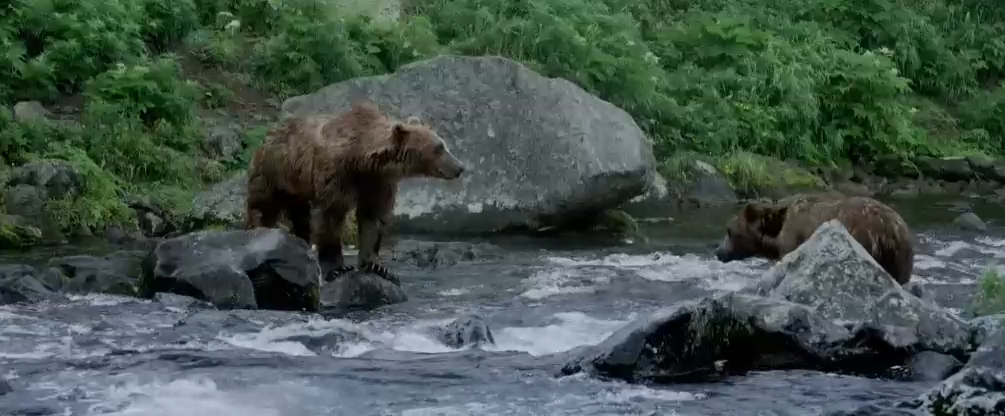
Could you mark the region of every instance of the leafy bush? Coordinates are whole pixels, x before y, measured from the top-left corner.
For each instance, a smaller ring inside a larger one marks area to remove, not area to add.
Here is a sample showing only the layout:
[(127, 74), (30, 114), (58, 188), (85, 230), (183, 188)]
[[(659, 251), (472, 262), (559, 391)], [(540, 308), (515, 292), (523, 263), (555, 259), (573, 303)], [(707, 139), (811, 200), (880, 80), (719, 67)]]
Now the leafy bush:
[[(911, 165), (919, 156), (978, 155), (1005, 157), (1005, 74), (1005, 5), (987, 1), (905, 0), (522, 0), (515, 2), (480, 0), (405, 1), (398, 19), (384, 13), (388, 2), (349, 0), (14, 0), (0, 12), (0, 157), (14, 165), (42, 158), (64, 158), (88, 171), (94, 185), (78, 211), (67, 205), (62, 223), (98, 227), (99, 217), (120, 215), (114, 201), (128, 193), (157, 194), (177, 206), (197, 187), (243, 167), (263, 134), (262, 126), (244, 133), (242, 154), (214, 161), (198, 153), (206, 130), (199, 117), (240, 107), (262, 90), (278, 100), (354, 77), (386, 74), (412, 62), (444, 53), (508, 56), (548, 76), (565, 78), (628, 111), (653, 140), (663, 170), (676, 174), (697, 156), (724, 171), (741, 191), (763, 186), (816, 186), (818, 178), (779, 159), (809, 165)], [(58, 123), (15, 121), (9, 105), (21, 100), (39, 100), (48, 105), (70, 104), (76, 111)]]
[(1005, 278), (998, 271), (993, 262), (986, 269), (980, 280), (980, 289), (976, 297), (972, 306), (973, 312), (979, 316), (989, 315), (1001, 313), (1005, 313)]
[(78, 91), (88, 79), (104, 71), (116, 63), (129, 63), (145, 54), (141, 27), (142, 9), (135, 0), (88, 1), (84, 0), (18, 0), (0, 24), (13, 39), (9, 39), (8, 59), (15, 61), (15, 70), (20, 76), (5, 80), (10, 84), (2, 86), (13, 90), (17, 99), (53, 100), (60, 94), (72, 94)]

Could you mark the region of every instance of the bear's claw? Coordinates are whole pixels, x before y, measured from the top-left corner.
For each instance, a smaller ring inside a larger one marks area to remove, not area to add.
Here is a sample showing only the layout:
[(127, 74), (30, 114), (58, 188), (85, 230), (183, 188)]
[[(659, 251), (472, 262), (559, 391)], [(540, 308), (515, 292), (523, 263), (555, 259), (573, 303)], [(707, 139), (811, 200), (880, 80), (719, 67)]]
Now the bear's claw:
[(372, 273), (377, 275), (384, 279), (396, 284), (400, 284), (400, 280), (395, 274), (391, 272), (385, 267), (379, 264), (375, 263), (367, 263), (360, 267), (360, 271)]

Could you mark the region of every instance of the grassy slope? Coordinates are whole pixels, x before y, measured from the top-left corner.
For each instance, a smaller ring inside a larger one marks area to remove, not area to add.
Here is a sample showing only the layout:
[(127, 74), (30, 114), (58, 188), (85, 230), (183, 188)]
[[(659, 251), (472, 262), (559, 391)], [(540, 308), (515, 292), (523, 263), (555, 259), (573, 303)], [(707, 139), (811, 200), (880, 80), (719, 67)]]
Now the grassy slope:
[[(42, 158), (66, 159), (84, 169), (87, 186), (82, 197), (50, 203), (63, 229), (101, 229), (108, 223), (127, 221), (124, 197), (149, 197), (182, 211), (192, 191), (242, 168), (283, 98), (349, 78), (390, 72), (404, 64), (442, 53), (499, 54), (519, 60), (547, 75), (564, 77), (629, 111), (657, 142), (654, 150), (672, 176), (680, 154), (697, 154), (729, 173), (736, 182), (754, 182), (771, 168), (768, 156), (814, 166), (884, 163), (908, 165), (918, 156), (976, 154), (1005, 157), (1005, 95), (996, 87), (1005, 70), (1005, 6), (985, 6), (975, 0), (952, 5), (946, 0), (911, 2), (909, 8), (898, 7), (898, 0), (715, 0), (687, 1), (565, 0), (427, 0), (405, 7), (401, 20), (359, 18), (360, 13), (378, 16), (373, 3), (312, 0), (106, 0), (20, 0), (0, 14), (0, 68), (15, 68), (0, 75), (0, 97), (8, 108), (16, 101), (40, 100), (73, 126), (14, 122), (8, 110), (0, 110), (0, 154), (11, 167)], [(237, 120), (246, 150), (229, 158), (205, 153), (202, 142), (212, 119)]]

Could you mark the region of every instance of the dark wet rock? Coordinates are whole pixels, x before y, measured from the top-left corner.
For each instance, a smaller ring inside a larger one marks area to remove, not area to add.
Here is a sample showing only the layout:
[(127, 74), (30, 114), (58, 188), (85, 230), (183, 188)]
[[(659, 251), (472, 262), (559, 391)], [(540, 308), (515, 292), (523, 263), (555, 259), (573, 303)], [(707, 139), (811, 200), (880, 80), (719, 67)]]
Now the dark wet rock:
[(191, 297), (165, 292), (159, 292), (154, 295), (153, 300), (166, 306), (183, 309), (194, 309), (198, 308), (203, 309), (214, 309), (214, 307), (211, 303)]
[(357, 99), (370, 99), (395, 118), (417, 115), (433, 126), (449, 143), (454, 154), (470, 167), (459, 181), (420, 179), (402, 182), (395, 206), (395, 226), (408, 230), (453, 233), (479, 233), (511, 228), (532, 229), (566, 224), (617, 206), (647, 191), (655, 176), (651, 141), (627, 112), (590, 94), (566, 79), (548, 79), (515, 61), (497, 56), (474, 57), (445, 55), (406, 65), (393, 74), (353, 79), (331, 85), (314, 93), (290, 98), (282, 104), (282, 115), (345, 111)]
[(31, 266), (19, 264), (0, 264), (0, 305), (2, 305), (25, 302), (34, 302), (57, 299), (59, 295), (43, 284), (36, 278), (37, 274), (37, 270)]
[(337, 329), (330, 332), (320, 334), (292, 336), (284, 339), (286, 341), (298, 342), (304, 345), (305, 348), (318, 355), (340, 355), (344, 353), (347, 347), (353, 344), (366, 341), (366, 337), (357, 332), (351, 331), (344, 329)]
[(247, 176), (246, 172), (242, 172), (223, 182), (218, 183), (199, 193), (194, 197), (190, 208), (182, 220), (182, 229), (186, 231), (196, 230), (211, 227), (238, 228), (242, 221), (246, 196)]
[(3, 396), (14, 391), (12, 386), (11, 385), (8, 381), (4, 379), (0, 379), (0, 396)]
[[(59, 284), (58, 289), (70, 293), (102, 293), (132, 296), (136, 296), (138, 292), (137, 287), (138, 279), (141, 274), (141, 262), (147, 253), (140, 251), (127, 251), (123, 250), (101, 257), (82, 255), (57, 258), (50, 260), (47, 265), (47, 274), (45, 281), (51, 285)], [(56, 273), (58, 277), (52, 275)]]
[(916, 297), (923, 300), (931, 302), (935, 302), (934, 295), (929, 291), (924, 288), (924, 285), (916, 281), (911, 281), (904, 285), (903, 284), (903, 289), (907, 291)]
[(168, 211), (154, 204), (141, 201), (131, 201), (128, 206), (133, 209), (136, 214), (137, 220), (137, 224), (142, 234), (147, 237), (162, 237), (179, 230), (179, 228)]
[(317, 261), (306, 242), (280, 229), (260, 228), (248, 231), (203, 231), (163, 240), (152, 252), (145, 265), (141, 284), (144, 297), (151, 297), (157, 292), (169, 292), (208, 301), (220, 308), (234, 308), (317, 311), (319, 307), (320, 270)]
[(930, 351), (923, 351), (913, 355), (907, 367), (910, 379), (918, 381), (940, 381), (951, 375), (962, 367), (963, 363), (951, 356)]
[(916, 406), (930, 414), (939, 415), (998, 415), (1005, 414), (1005, 332), (997, 331), (987, 339), (961, 370), (947, 379), (927, 393), (918, 402)]
[(636, 381), (675, 382), (708, 381), (725, 376), (760, 369), (829, 368), (853, 368), (856, 360), (864, 360), (869, 357), (856, 354), (847, 356), (838, 346), (854, 339), (851, 333), (841, 325), (814, 314), (809, 307), (781, 300), (737, 293), (729, 293), (697, 301), (686, 302), (674, 307), (663, 309), (627, 325), (596, 346), (583, 348), (561, 371), (566, 375), (584, 371), (605, 377)]
[(36, 245), (42, 242), (43, 235), (41, 229), (33, 225), (23, 217), (16, 215), (0, 214), (0, 249), (24, 248)]
[(454, 348), (460, 348), (471, 345), (478, 346), (485, 344), (495, 344), (495, 340), (489, 327), (481, 316), (475, 315), (466, 315), (458, 318), (442, 326), (437, 326), (430, 328), (432, 335), (438, 340), (449, 347)]
[(838, 221), (831, 221), (821, 226), (805, 243), (774, 266), (750, 293), (733, 293), (685, 303), (658, 312), (634, 322), (596, 346), (581, 349), (563, 369), (564, 374), (586, 371), (597, 375), (634, 381), (662, 381), (707, 380), (753, 370), (808, 369), (874, 376), (886, 375), (891, 368), (909, 366), (916, 353), (928, 351), (963, 359), (971, 348), (971, 332), (968, 324), (933, 303), (917, 298), (900, 287), (850, 235)]
[(112, 244), (131, 247), (148, 251), (153, 249), (156, 244), (156, 241), (149, 239), (140, 232), (131, 232), (119, 225), (111, 225), (105, 228), (103, 235), (104, 240)]
[(961, 157), (946, 157), (942, 158), (930, 157), (921, 157), (915, 162), (919, 169), (926, 177), (950, 181), (967, 181), (974, 177), (974, 172), (971, 166), (965, 158)]
[(973, 171), (981, 178), (987, 181), (1005, 182), (1005, 161), (992, 159), (984, 156), (968, 156), (966, 159)]
[(391, 281), (372, 273), (354, 271), (343, 275), (330, 282), (325, 283), (321, 289), (321, 304), (325, 309), (334, 310), (354, 310), (358, 309), (369, 310), (389, 305), (405, 302), (409, 298), (400, 286), (400, 282)]
[(39, 101), (24, 101), (16, 103), (13, 107), (13, 114), (16, 120), (23, 122), (41, 120), (45, 120), (49, 115), (48, 111)]
[(959, 229), (967, 231), (987, 231), (987, 226), (981, 218), (972, 212), (965, 212), (956, 217), (953, 221), (953, 224)]
[(670, 192), (679, 199), (702, 206), (709, 205), (722, 205), (735, 203), (739, 198), (726, 177), (713, 166), (703, 161), (697, 160), (689, 160), (686, 165), (681, 167), (684, 172), (674, 172), (679, 177), (668, 181)]
[(400, 240), (392, 250), (392, 259), (398, 261), (426, 268), (433, 268), (443, 266), (452, 266), (464, 261), (471, 261), (498, 258), (501, 254), (502, 249), (492, 244), (482, 243), (458, 242), (436, 242), (412, 240)]

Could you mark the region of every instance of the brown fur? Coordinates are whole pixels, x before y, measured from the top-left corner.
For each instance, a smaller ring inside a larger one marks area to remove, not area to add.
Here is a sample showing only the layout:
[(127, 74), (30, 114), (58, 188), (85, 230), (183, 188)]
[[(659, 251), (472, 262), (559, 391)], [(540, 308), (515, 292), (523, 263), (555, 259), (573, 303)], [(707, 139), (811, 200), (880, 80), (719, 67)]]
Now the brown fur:
[[(245, 228), (275, 227), (280, 214), (286, 213), (295, 235), (317, 245), (319, 258), (328, 281), (353, 268), (345, 266), (342, 252), (341, 229), (346, 216), (352, 208), (356, 208), (360, 269), (377, 273), (386, 278), (394, 276), (376, 262), (384, 230), (391, 219), (399, 182), (407, 177), (434, 177), (450, 180), (460, 176), (465, 168), (450, 152), (438, 134), (413, 116), (403, 122), (387, 116), (371, 103), (355, 103), (349, 111), (339, 114), (321, 114), (290, 116), (271, 129), (250, 162), (248, 177)], [(319, 217), (313, 228), (311, 219), (311, 207), (317, 209)]]
[(727, 228), (727, 236), (716, 250), (716, 257), (725, 262), (753, 257), (760, 257), (777, 260), (796, 249), (810, 237), (822, 223), (835, 219), (839, 220), (849, 232), (900, 285), (906, 284), (911, 278), (914, 254), (912, 233), (904, 220), (894, 209), (874, 199), (866, 197), (844, 197), (833, 194), (807, 194), (791, 196), (774, 203), (758, 202), (747, 204), (739, 215), (732, 219)]

